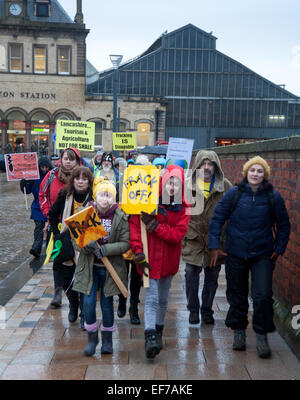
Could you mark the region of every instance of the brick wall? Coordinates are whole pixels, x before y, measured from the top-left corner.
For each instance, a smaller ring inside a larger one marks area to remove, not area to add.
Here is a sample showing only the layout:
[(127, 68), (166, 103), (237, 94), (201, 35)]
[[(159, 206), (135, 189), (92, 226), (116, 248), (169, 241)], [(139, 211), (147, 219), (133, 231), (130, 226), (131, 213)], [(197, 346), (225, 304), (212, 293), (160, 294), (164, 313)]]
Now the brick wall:
[(221, 161), (223, 170), (227, 178), (233, 183), (239, 182), (242, 178), (242, 167), (245, 162), (256, 155), (259, 155), (267, 161), (271, 168), (271, 174), (270, 181), (273, 185), (275, 189), (279, 191), (284, 199), (289, 214), (291, 225), (291, 231), (290, 238), (285, 254), (277, 261), (274, 274), (273, 285), (273, 290), (275, 298), (275, 318), (280, 332), (287, 340), (300, 357), (300, 348), (299, 341), (300, 329), (297, 331), (291, 329), (291, 320), (293, 316), (291, 312), (293, 305), (300, 305), (300, 136), (293, 137), (285, 138), (247, 144), (212, 149), (217, 153)]

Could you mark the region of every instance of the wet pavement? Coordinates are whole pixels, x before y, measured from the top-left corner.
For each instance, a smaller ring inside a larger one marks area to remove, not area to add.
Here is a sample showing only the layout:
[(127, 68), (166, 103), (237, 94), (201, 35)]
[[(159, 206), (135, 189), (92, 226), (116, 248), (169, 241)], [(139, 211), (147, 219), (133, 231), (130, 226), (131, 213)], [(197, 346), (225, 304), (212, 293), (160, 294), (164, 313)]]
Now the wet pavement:
[[(154, 360), (146, 360), (144, 349), (144, 333), (143, 325), (131, 326), (128, 313), (123, 319), (115, 318), (116, 329), (113, 335), (114, 355), (100, 355), (101, 341), (93, 358), (84, 356), (83, 352), (87, 339), (87, 333), (81, 330), (78, 321), (72, 324), (68, 322), (68, 304), (64, 294), (62, 309), (54, 310), (49, 307), (53, 291), (52, 268), (50, 264), (41, 268), (2, 309), (2, 323), (0, 313), (0, 379), (41, 380), (173, 380), (300, 380), (300, 362), (277, 332), (269, 335), (269, 342), (273, 353), (271, 358), (266, 360), (258, 358), (255, 346), (255, 336), (250, 326), (247, 330), (247, 352), (232, 352), (232, 331), (225, 327), (224, 321), (228, 307), (225, 295), (226, 286), (223, 267), (219, 279), (219, 285), (214, 304), (215, 325), (189, 325), (188, 320), (189, 313), (186, 308), (183, 264), (173, 281), (163, 337), (164, 348)], [(142, 288), (140, 314), (143, 321), (144, 291)], [(201, 279), (201, 288), (203, 284), (203, 273)], [(101, 313), (98, 308), (98, 321)]]
[[(28, 206), (29, 210), (26, 210), (24, 194), (20, 191), (19, 182), (7, 182), (6, 178), (6, 174), (1, 172), (0, 175), (0, 305), (4, 305), (27, 281), (42, 264), (42, 260), (35, 261), (29, 253), (33, 240), (34, 223), (30, 218), (30, 207), (33, 200), (33, 195), (27, 195)], [(27, 261), (32, 261), (31, 265)]]

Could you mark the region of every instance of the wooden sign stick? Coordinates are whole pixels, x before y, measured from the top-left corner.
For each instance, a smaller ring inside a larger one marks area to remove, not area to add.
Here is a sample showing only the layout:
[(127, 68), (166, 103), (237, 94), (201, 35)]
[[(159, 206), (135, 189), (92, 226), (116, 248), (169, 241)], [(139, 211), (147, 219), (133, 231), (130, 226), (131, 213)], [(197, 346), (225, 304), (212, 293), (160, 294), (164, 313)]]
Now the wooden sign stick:
[(118, 287), (125, 298), (129, 297), (129, 294), (125, 286), (121, 280), (110, 262), (107, 257), (103, 257), (102, 260), (103, 263), (112, 277)]
[[(141, 219), (141, 236), (143, 247), (143, 249), (147, 263), (149, 263), (148, 248), (147, 233), (145, 225)], [(147, 278), (143, 273), (143, 286), (144, 288), (148, 288), (150, 287), (149, 274), (149, 269), (147, 268), (145, 268), (145, 273), (149, 275), (148, 276)]]
[(26, 191), (26, 187), (24, 187), (24, 191), (25, 201), (26, 210), (28, 210), (28, 205)]

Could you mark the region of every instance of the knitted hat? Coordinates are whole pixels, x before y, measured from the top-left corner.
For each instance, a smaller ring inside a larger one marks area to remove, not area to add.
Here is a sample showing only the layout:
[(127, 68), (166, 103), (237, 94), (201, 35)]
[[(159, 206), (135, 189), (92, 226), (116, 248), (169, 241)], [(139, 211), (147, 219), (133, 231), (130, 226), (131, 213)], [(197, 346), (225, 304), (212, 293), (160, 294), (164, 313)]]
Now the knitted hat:
[(105, 192), (110, 193), (113, 198), (114, 202), (116, 201), (116, 189), (115, 185), (108, 180), (103, 177), (99, 177), (94, 180), (93, 189), (93, 197), (95, 201), (98, 193)]
[(261, 157), (259, 156), (255, 156), (246, 162), (243, 167), (243, 176), (246, 177), (248, 173), (249, 168), (253, 165), (257, 164), (261, 165), (264, 169), (265, 173), (264, 177), (267, 181), (269, 179), (270, 175), (270, 167), (266, 161)]
[(111, 153), (103, 153), (102, 158), (102, 162), (107, 161), (111, 162), (112, 165), (113, 163), (113, 157)]

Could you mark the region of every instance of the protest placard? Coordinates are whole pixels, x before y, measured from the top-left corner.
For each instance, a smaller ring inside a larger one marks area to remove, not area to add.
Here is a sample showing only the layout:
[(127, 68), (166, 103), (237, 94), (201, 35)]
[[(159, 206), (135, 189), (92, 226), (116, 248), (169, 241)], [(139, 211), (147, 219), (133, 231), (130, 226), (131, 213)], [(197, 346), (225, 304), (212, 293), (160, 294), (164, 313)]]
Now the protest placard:
[(144, 212), (151, 214), (156, 214), (157, 212), (159, 195), (159, 184), (160, 172), (156, 167), (150, 166), (139, 166), (131, 165), (124, 172), (124, 176), (122, 190), (122, 200), (121, 205), (123, 210), (126, 214), (133, 215), (133, 214), (138, 215)]
[(102, 224), (93, 206), (91, 206), (73, 215), (66, 219), (65, 222), (72, 236), (80, 248), (85, 247), (90, 241), (97, 240), (102, 237), (104, 237), (107, 233)]
[(14, 154), (5, 154), (5, 161), (6, 169), (7, 181), (19, 181), (23, 179), (28, 180), (36, 180), (40, 179), (38, 163), (37, 153), (18, 153)]
[[(91, 206), (68, 218), (64, 221), (68, 227), (69, 230), (72, 236), (80, 248), (84, 247), (92, 241), (97, 241), (98, 239), (107, 235), (107, 233), (102, 224), (93, 206)], [(102, 260), (103, 263), (109, 272), (116, 284), (119, 288), (124, 297), (128, 297), (129, 294), (125, 286), (121, 280), (107, 257), (103, 257)]]
[(66, 120), (58, 120), (56, 123), (56, 149), (64, 149), (72, 147), (77, 149), (81, 151), (86, 151), (90, 152), (94, 151), (95, 135), (95, 123), (93, 122), (76, 121)]
[(116, 151), (130, 151), (136, 149), (136, 133), (134, 132), (115, 132), (111, 135), (113, 135), (113, 150)]
[(166, 158), (166, 166), (173, 164), (180, 165), (185, 171), (189, 168), (192, 156), (193, 146), (195, 141), (191, 139), (177, 138), (169, 138), (169, 140)]

